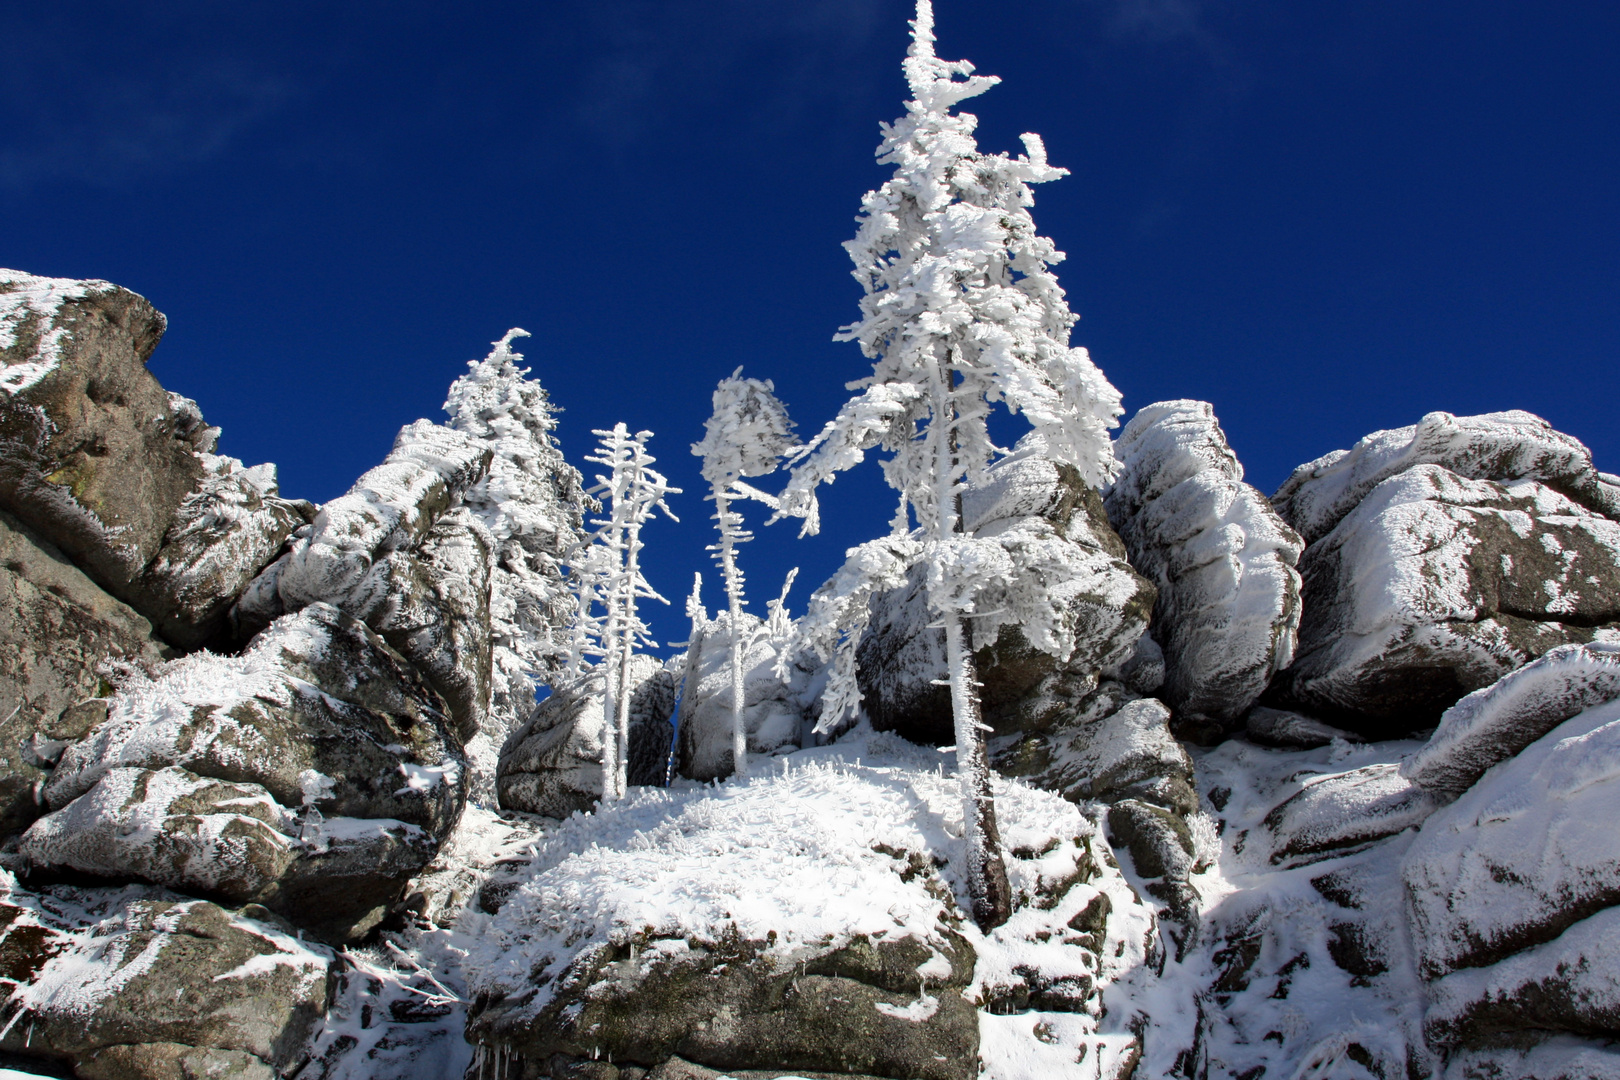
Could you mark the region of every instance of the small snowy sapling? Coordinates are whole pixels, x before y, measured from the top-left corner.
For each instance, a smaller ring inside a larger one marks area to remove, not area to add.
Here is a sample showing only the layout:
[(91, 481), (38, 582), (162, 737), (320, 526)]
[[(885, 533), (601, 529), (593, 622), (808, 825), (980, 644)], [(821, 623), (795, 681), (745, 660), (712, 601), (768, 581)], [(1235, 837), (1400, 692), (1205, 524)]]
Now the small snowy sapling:
[(875, 370), (818, 436), (798, 452), (777, 513), (803, 517), (807, 534), (818, 530), (817, 488), (879, 446), (890, 452), (883, 474), (901, 496), (892, 536), (853, 548), (844, 568), (812, 598), (801, 636), (819, 652), (835, 654), (820, 725), (829, 729), (859, 703), (853, 659), (871, 594), (900, 585), (913, 565), (924, 566), (929, 602), (944, 626), (965, 818), (969, 886), (976, 920), (985, 929), (1006, 921), (1011, 901), (995, 819), (976, 674), (964, 619), (980, 613), (977, 601), (1004, 584), (1007, 556), (1001, 545), (965, 534), (961, 510), (962, 485), (983, 477), (990, 463), (1005, 452), (992, 442), (985, 419), (998, 401), (1030, 422), (1050, 457), (1075, 467), (1086, 482), (1099, 487), (1116, 471), (1107, 430), (1118, 423), (1120, 396), (1082, 350), (1067, 341), (1074, 317), (1049, 266), (1063, 255), (1034, 229), (1030, 186), (1065, 174), (1048, 163), (1040, 137), (1026, 133), (1024, 156), (981, 153), (973, 139), (976, 117), (949, 112), (953, 106), (992, 87), (999, 80), (972, 75), (971, 63), (941, 61), (935, 54), (931, 3), (919, 0), (905, 72), (912, 95), (906, 115), (884, 128), (877, 160), (895, 167), (894, 177), (864, 198), (857, 237), (846, 244), (863, 287), (862, 318), (837, 336), (860, 344)]
[(732, 697), (733, 772), (739, 776), (747, 776), (743, 657), (748, 649), (742, 631), (744, 577), (736, 561), (735, 546), (753, 538), (732, 504), (739, 498), (760, 498), (773, 505), (775, 500), (742, 482), (742, 477), (759, 477), (774, 471), (782, 455), (797, 443), (785, 407), (774, 395), (772, 382), (742, 377), (740, 367), (728, 378), (721, 380), (713, 395), (713, 409), (703, 441), (692, 446), (692, 453), (702, 459), (702, 476), (710, 484), (719, 540), (708, 548), (719, 562), (728, 598)]

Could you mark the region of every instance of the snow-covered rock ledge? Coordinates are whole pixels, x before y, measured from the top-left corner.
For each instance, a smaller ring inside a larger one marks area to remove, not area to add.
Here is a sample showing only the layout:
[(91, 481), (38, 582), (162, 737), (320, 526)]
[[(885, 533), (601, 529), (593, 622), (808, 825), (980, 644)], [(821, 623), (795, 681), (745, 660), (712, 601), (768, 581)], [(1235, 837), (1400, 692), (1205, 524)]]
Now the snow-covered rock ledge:
[(674, 1055), (716, 1069), (781, 1069), (971, 1080), (981, 1055), (996, 1080), (1040, 1080), (1086, 1056), (1077, 1077), (1123, 1077), (1137, 1053), (1129, 1001), (1103, 1007), (1116, 982), (1163, 961), (1152, 914), (1133, 893), (1095, 821), (1061, 798), (1012, 781), (996, 785), (1016, 902), (1013, 919), (987, 936), (959, 914), (967, 905), (954, 755), (875, 736), (781, 758), (745, 782), (644, 791), (609, 809), (571, 817), (536, 841), (529, 861), (509, 864), (485, 891), (490, 914), (470, 913), (457, 928), (468, 940), (469, 1035), (491, 1055), (545, 1062), (555, 1054), (651, 1068)]

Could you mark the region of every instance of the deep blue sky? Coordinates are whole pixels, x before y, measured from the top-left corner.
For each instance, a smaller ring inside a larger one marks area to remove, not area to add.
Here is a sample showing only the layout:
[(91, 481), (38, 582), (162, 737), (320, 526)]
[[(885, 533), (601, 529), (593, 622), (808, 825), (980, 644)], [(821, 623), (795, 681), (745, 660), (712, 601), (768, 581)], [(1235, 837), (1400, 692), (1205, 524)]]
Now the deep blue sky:
[[(446, 385), (511, 325), (529, 328), (528, 360), (561, 406), (563, 449), (578, 463), (594, 429), (619, 420), (655, 430), (654, 451), (686, 494), (675, 504), (685, 523), (649, 530), (649, 576), (677, 605), (654, 628), (667, 638), (684, 635), (679, 605), (709, 536), (693, 457), (713, 382), (737, 366), (774, 381), (804, 430), (815, 431), (867, 367), (855, 346), (829, 340), (857, 311), (844, 251), (861, 194), (885, 176), (872, 160), (879, 122), (899, 114), (908, 4), (894, 0), (426, 4), (238, 2), (29, 4), (7, 11), (0, 53), (0, 264), (46, 275), (108, 278), (148, 296), (171, 320), (151, 369), (225, 428), (224, 453), (279, 464), (287, 494), (329, 500), (383, 456), (400, 424), (439, 412)], [(1017, 149), (1017, 133), (1034, 129), (1073, 176), (1038, 189), (1037, 223), (1070, 257), (1058, 270), (1081, 321), (1074, 334), (1125, 394), (1128, 411), (1170, 396), (1210, 399), (1254, 483), (1268, 493), (1299, 463), (1430, 410), (1531, 409), (1592, 446), (1600, 468), (1620, 472), (1620, 235), (1620, 5), (1469, 0), (1036, 0), (994, 4), (938, 0), (940, 51), (1005, 80), (973, 103), (986, 150)], [(793, 609), (853, 543), (881, 532), (892, 507), (872, 464), (829, 491), (827, 536), (801, 545), (780, 525), (743, 553), (758, 606), (789, 564), (806, 566)]]

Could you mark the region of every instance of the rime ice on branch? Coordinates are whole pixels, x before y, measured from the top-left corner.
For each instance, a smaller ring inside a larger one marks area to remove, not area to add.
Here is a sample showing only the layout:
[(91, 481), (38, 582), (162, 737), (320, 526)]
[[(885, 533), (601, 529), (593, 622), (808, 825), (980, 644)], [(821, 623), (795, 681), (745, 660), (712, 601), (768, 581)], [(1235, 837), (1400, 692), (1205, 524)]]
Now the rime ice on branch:
[(806, 631), (842, 634), (821, 719), (828, 728), (860, 697), (854, 682), (853, 648), (865, 619), (865, 597), (898, 582), (917, 561), (926, 566), (930, 602), (945, 623), (961, 780), (968, 805), (967, 838), (975, 919), (985, 928), (1005, 920), (1010, 904), (997, 836), (974, 667), (964, 625), (980, 592), (999, 579), (1007, 558), (1000, 546), (965, 534), (961, 519), (961, 485), (978, 478), (1002, 451), (992, 441), (985, 420), (998, 401), (1030, 422), (1050, 458), (1074, 466), (1089, 484), (1102, 486), (1116, 470), (1107, 433), (1120, 416), (1120, 396), (1081, 348), (1069, 346), (1073, 316), (1049, 266), (1062, 258), (1050, 240), (1035, 233), (1030, 186), (1065, 174), (1048, 163), (1040, 137), (1026, 133), (1024, 156), (980, 153), (973, 137), (976, 117), (949, 112), (953, 106), (996, 85), (965, 61), (947, 62), (935, 56), (932, 4), (919, 0), (905, 72), (912, 95), (905, 115), (884, 129), (877, 160), (895, 167), (894, 177), (864, 198), (858, 235), (846, 244), (865, 292), (861, 320), (843, 329), (837, 339), (856, 341), (874, 362), (874, 374), (851, 387), (860, 391), (798, 455), (778, 513), (805, 518), (805, 532), (818, 531), (816, 488), (879, 447), (891, 452), (883, 473), (901, 497), (892, 537), (855, 548), (845, 568), (813, 598)]
[(734, 774), (747, 775), (747, 741), (743, 716), (744, 692), (742, 614), (745, 578), (735, 559), (736, 545), (753, 539), (732, 503), (738, 498), (756, 498), (775, 506), (775, 500), (742, 482), (742, 477), (759, 477), (774, 471), (781, 456), (797, 442), (784, 406), (774, 395), (772, 382), (742, 378), (740, 366), (731, 377), (721, 380), (713, 394), (713, 411), (703, 441), (692, 446), (692, 452), (703, 460), (702, 475), (711, 487), (719, 540), (708, 548), (719, 562), (729, 601), (730, 660), (732, 680), (732, 748)]
[(655, 460), (645, 449), (650, 430), (630, 434), (622, 421), (611, 430), (593, 430), (602, 442), (598, 453), (585, 459), (608, 468), (608, 475), (599, 474), (588, 494), (601, 497), (606, 517), (591, 520), (597, 528), (590, 543), (579, 550), (569, 564), (577, 604), (575, 628), (568, 661), (569, 669), (579, 676), (589, 656), (600, 656), (605, 678), (603, 750), (603, 801), (623, 799), (627, 785), (630, 665), (636, 645), (654, 645), (646, 625), (635, 612), (638, 597), (669, 602), (650, 587), (639, 568), (642, 527), (656, 509), (677, 520), (664, 501), (667, 495), (681, 493), (650, 467)]

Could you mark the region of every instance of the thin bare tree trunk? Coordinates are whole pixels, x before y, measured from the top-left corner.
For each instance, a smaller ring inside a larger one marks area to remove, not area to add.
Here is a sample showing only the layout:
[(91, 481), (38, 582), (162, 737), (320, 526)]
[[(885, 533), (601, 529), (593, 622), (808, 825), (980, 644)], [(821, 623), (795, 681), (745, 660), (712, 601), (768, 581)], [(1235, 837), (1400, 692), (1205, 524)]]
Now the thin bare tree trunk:
[(974, 660), (964, 639), (966, 635), (961, 616), (946, 617), (947, 652), (951, 660), (951, 685), (958, 771), (964, 802), (964, 837), (968, 858), (968, 882), (973, 918), (981, 930), (987, 931), (1008, 921), (1011, 913), (1011, 891), (1005, 867), (995, 809)]
[(741, 632), (741, 599), (736, 578), (735, 552), (732, 528), (728, 517), (729, 500), (716, 489), (715, 498), (720, 526), (720, 552), (723, 573), (728, 596), (730, 620), (730, 655), (732, 690), (732, 740), (734, 775), (741, 777), (747, 776), (746, 734), (743, 715), (745, 691), (743, 665), (744, 653)]
[[(1011, 915), (1011, 891), (1006, 872), (995, 811), (976, 670), (962, 616), (952, 610), (944, 614), (958, 774), (962, 789), (969, 894), (975, 921), (983, 932), (1005, 923)], [(936, 385), (934, 423), (941, 426), (935, 431), (937, 527), (939, 539), (964, 533), (961, 489), (955, 478), (959, 464), (954, 396), (955, 375), (952, 367), (942, 362)]]

